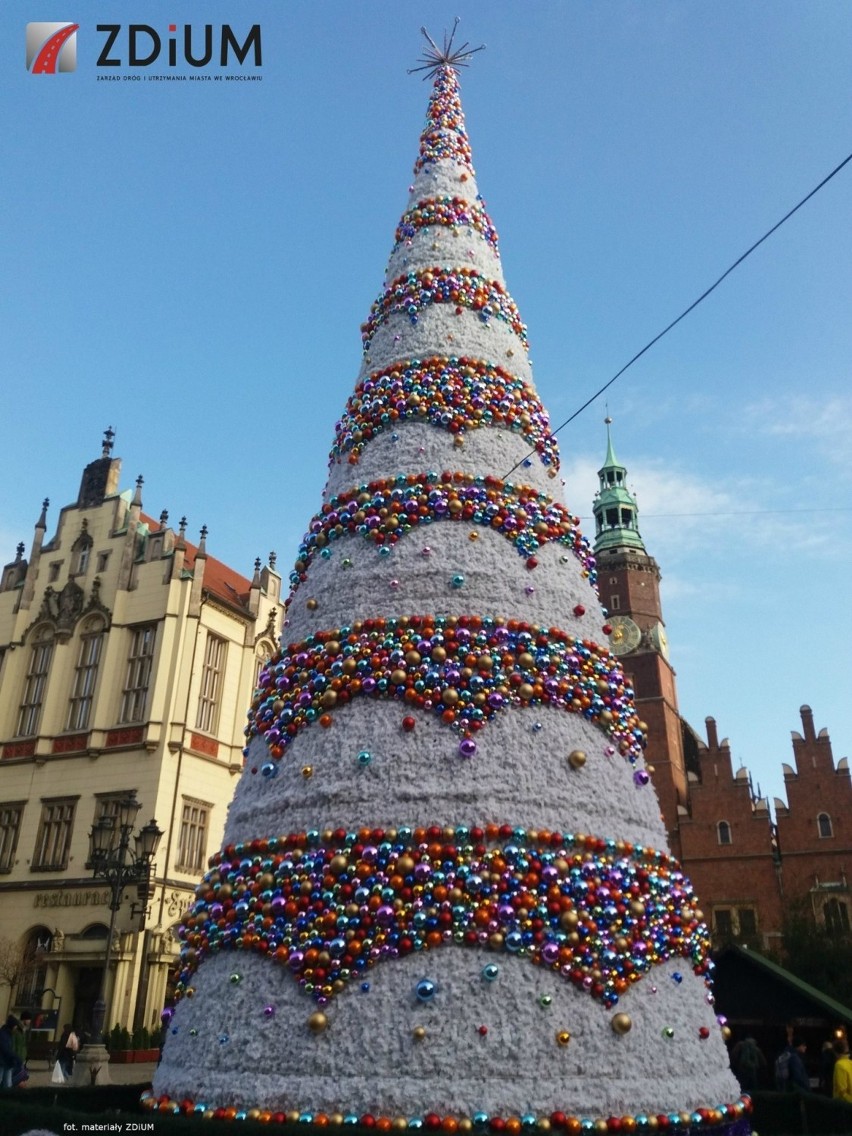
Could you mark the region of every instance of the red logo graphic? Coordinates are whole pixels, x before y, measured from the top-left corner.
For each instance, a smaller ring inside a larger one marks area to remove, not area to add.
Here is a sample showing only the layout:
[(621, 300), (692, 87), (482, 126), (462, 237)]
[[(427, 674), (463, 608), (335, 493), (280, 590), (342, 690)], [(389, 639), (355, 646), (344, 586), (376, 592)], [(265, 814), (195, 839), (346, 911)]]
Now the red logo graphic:
[(80, 24), (73, 23), (34, 22), (26, 25), (26, 68), (33, 74), (55, 74), (59, 72), (70, 72), (76, 70), (76, 34)]

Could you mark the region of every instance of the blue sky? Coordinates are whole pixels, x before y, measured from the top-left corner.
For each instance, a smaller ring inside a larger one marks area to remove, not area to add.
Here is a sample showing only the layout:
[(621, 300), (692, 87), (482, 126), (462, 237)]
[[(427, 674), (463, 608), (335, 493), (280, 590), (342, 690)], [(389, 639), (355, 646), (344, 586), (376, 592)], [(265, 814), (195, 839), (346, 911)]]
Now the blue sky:
[[(5, 284), (0, 291), (0, 370), (5, 398), (0, 430), (0, 562), (30, 537), (44, 495), (58, 508), (76, 498), (81, 468), (98, 455), (102, 430), (112, 424), (127, 488), (143, 473), (145, 510), (188, 516), (191, 538), (207, 523), (210, 552), (250, 575), (253, 559), (275, 548), (285, 573), (322, 490), (333, 426), (354, 383), (360, 360), (359, 327), (377, 294), (416, 154), (429, 86), (405, 71), (416, 64), (424, 21), (436, 37), (460, 15), (460, 38), (487, 45), (461, 79), (479, 185), (498, 230), (508, 284), (529, 329), (536, 383), (555, 424), (564, 420), (852, 150), (852, 6), (847, 2), (614, 2), (453, 0), (452, 4), (270, 0), (254, 3), (7, 2), (0, 9), (0, 97), (4, 111), (0, 229)], [(700, 731), (708, 714), (769, 796), (783, 794), (781, 771), (803, 702), (830, 731), (837, 759), (852, 747), (852, 617), (849, 600), (852, 373), (852, 163), (607, 393), (616, 449), (638, 496), (642, 537), (663, 570), (663, 603), (683, 713)], [(99, 22), (126, 24), (136, 21), (166, 32), (170, 22), (263, 27), (262, 82), (98, 82)], [(559, 434), (568, 505), (587, 518), (605, 443), (601, 400)], [(24, 65), (24, 24), (42, 19), (79, 21), (78, 70), (54, 77), (28, 75)]]

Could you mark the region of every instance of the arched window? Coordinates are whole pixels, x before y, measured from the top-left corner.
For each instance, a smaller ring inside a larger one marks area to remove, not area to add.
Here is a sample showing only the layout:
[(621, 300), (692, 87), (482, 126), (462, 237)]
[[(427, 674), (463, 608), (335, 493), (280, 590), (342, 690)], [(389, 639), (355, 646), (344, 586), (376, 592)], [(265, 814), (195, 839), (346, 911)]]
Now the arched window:
[(822, 812), (817, 816), (819, 838), (829, 838), (833, 836), (833, 831), (831, 819), (829, 814)]
[(42, 993), (47, 981), (47, 957), (52, 947), (52, 934), (46, 927), (38, 926), (27, 934), (21, 955), (21, 969), (19, 973), (15, 1002), (17, 1006), (30, 1008), (40, 1006)]
[(732, 842), (732, 832), (730, 823), (724, 820), (717, 822), (717, 837), (719, 845), (730, 845)]
[(850, 923), (848, 907), (846, 903), (833, 897), (826, 901), (823, 908), (826, 930), (832, 934), (847, 934), (850, 929)]

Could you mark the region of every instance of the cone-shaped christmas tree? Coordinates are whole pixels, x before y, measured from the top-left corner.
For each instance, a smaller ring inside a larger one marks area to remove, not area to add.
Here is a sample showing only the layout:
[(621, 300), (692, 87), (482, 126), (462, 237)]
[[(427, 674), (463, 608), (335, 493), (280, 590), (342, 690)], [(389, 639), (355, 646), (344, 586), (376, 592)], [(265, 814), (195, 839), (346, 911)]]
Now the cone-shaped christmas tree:
[(531, 378), (525, 327), (504, 284), (494, 228), (477, 189), (452, 56), (439, 57), (408, 205), (397, 229), (385, 286), (362, 329), (364, 365), (336, 432), (324, 501), (309, 525), (292, 577), (283, 647), (264, 669), (249, 718), (246, 767), (230, 809), (225, 840), (182, 927), (183, 967), (152, 1100), (225, 1116), (291, 1114), (320, 1125), (373, 1116), (384, 1126), (517, 1131), (534, 1123), (575, 1132), (675, 1128), (726, 1133), (749, 1129), (710, 994), (707, 934), (688, 883), (667, 851), (657, 801), (642, 761), (643, 734), (623, 672), (608, 649), (606, 620), (595, 591), (593, 559), (573, 517), (553, 495), (559, 457)]

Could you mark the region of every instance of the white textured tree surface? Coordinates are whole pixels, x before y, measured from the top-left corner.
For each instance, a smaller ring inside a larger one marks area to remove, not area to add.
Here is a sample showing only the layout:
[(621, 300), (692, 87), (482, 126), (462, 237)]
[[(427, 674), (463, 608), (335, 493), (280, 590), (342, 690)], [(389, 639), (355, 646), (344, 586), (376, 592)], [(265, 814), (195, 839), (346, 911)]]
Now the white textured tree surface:
[(532, 382), (524, 328), (503, 281), (496, 234), (479, 197), (452, 65), (438, 66), (410, 196), (389, 262), (386, 284), (363, 329), (364, 356), (358, 384), (337, 427), (324, 503), (310, 524), (294, 573), (282, 649), (264, 670), (250, 716), (246, 766), (228, 816), (225, 847), (198, 890), (198, 901), (183, 924), (184, 964), (154, 1096), (201, 1110), (390, 1118), (415, 1125), (454, 1117), (466, 1128), (512, 1117), (579, 1130), (583, 1120), (631, 1130), (666, 1123), (725, 1132), (748, 1129), (709, 992), (706, 932), (687, 883), (668, 854), (656, 797), (642, 763), (642, 733), (622, 671), (610, 653), (589, 550), (566, 508), (554, 498), (559, 459)]

